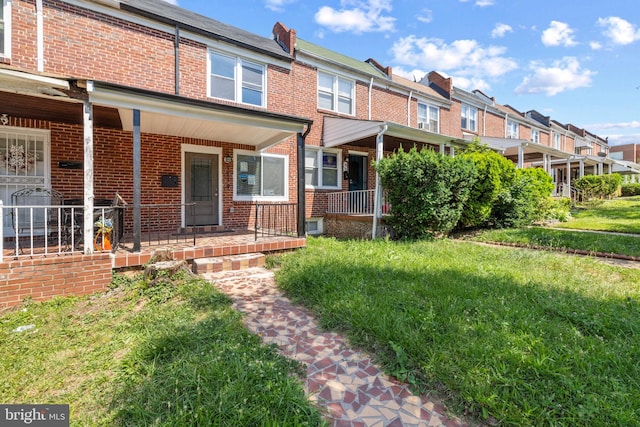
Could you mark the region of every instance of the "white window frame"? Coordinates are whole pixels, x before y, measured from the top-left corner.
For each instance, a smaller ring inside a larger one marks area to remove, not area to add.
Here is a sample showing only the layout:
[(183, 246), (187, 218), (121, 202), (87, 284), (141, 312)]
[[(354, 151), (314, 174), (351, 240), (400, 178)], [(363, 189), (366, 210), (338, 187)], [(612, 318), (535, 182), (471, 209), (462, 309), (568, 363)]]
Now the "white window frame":
[(531, 129), (531, 141), (535, 143), (540, 143), (540, 131), (536, 129)]
[(0, 52), (0, 58), (10, 58), (11, 56), (11, 0), (0, 0), (0, 7), (2, 7), (3, 15), (2, 22), (4, 25), (3, 33), (4, 31), (4, 39), (2, 41), (4, 48), (4, 53)]
[[(239, 103), (249, 105), (261, 107), (266, 107), (267, 103), (267, 67), (265, 64), (255, 60), (251, 60), (225, 52), (212, 49), (209, 49), (207, 56), (207, 96), (211, 98)], [(212, 59), (214, 55), (227, 58), (235, 61), (233, 78), (234, 84), (234, 92), (233, 99), (216, 96), (212, 93)], [(260, 69), (262, 74), (262, 78), (260, 90), (261, 94), (261, 104), (256, 104), (243, 101), (242, 93), (245, 83), (243, 80), (243, 66), (252, 67), (256, 69)]]
[[(308, 235), (319, 235), (323, 234), (324, 230), (323, 222), (323, 218), (307, 218), (305, 221), (305, 228)], [(308, 224), (310, 223), (316, 223), (317, 228), (313, 231), (309, 231)]]
[[(321, 93), (330, 94), (332, 101), (332, 107), (327, 110), (342, 114), (353, 116), (355, 115), (356, 108), (355, 99), (355, 92), (356, 84), (355, 80), (351, 79), (329, 72), (319, 70), (317, 74), (317, 109), (326, 110), (328, 109), (323, 107), (320, 104), (320, 97)], [(325, 90), (320, 86), (321, 76), (323, 75), (332, 79), (332, 87), (330, 91)], [(350, 111), (348, 112), (340, 111), (340, 99), (348, 99), (350, 102)], [(340, 93), (340, 84), (341, 82), (350, 84), (350, 93), (346, 96)]]
[(507, 120), (507, 138), (518, 139), (519, 137), (519, 123), (516, 122), (511, 120)]
[[(418, 102), (417, 115), (418, 128), (434, 133), (439, 133), (439, 126), (440, 122), (439, 113), (439, 107), (423, 102)], [(425, 114), (422, 114), (421, 109), (422, 107), (425, 111)], [(431, 117), (435, 114), (435, 118)], [(435, 121), (435, 126), (431, 126), (434, 124)]]
[[(321, 189), (341, 189), (342, 187), (341, 183), (342, 179), (342, 151), (334, 149), (326, 149), (319, 147), (309, 147), (305, 147), (305, 188), (314, 189), (314, 188)], [(322, 172), (325, 168), (323, 162), (323, 157), (324, 153), (336, 154), (336, 170), (337, 178), (335, 186), (328, 185), (324, 185), (323, 180), (323, 174)], [(306, 161), (307, 153), (316, 153), (316, 165), (318, 185), (314, 185), (306, 183), (306, 175), (307, 163)]]
[(478, 124), (477, 126), (478, 118), (478, 109), (468, 104), (461, 104), (461, 128), (467, 130), (474, 132), (478, 132)]
[(559, 133), (554, 133), (553, 149), (554, 148), (560, 150), (562, 146), (562, 135)]
[[(285, 155), (266, 153), (244, 150), (234, 150), (233, 173), (233, 201), (289, 201), (289, 156)], [(261, 174), (259, 182), (261, 187), (263, 186), (264, 180), (264, 167), (262, 167), (262, 159), (267, 158), (277, 158), (284, 159), (284, 168), (283, 175), (284, 179), (283, 183), (284, 187), (284, 196), (276, 195), (272, 196), (268, 195), (264, 195), (264, 188), (260, 189), (260, 194), (256, 195), (250, 195), (238, 194), (238, 176), (243, 166), (239, 164), (238, 157), (239, 155), (259, 157), (261, 162), (260, 172)]]

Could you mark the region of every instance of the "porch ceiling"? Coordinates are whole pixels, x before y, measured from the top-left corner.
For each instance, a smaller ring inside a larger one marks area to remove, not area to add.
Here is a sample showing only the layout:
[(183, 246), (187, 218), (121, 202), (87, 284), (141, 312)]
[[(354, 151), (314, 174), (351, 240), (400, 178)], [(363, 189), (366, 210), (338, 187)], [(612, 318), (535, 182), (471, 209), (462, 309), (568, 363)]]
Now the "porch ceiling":
[(430, 132), (390, 122), (353, 119), (326, 116), (324, 120), (323, 139), (323, 147), (334, 147), (345, 144), (371, 148), (376, 148), (376, 136), (384, 130), (384, 150), (395, 150), (402, 146), (405, 150), (417, 145), (430, 145), (434, 146), (447, 145), (463, 146), (469, 144), (465, 140), (449, 136)]
[[(488, 147), (500, 152), (509, 159), (517, 161), (519, 148), (522, 146), (524, 158), (523, 160), (527, 162), (541, 160), (544, 154), (548, 155), (553, 159), (561, 159), (566, 160), (576, 158), (576, 155), (564, 152), (560, 150), (527, 140), (507, 138), (501, 138), (481, 136), (479, 138), (481, 143), (486, 144)], [(469, 141), (477, 136), (465, 136)]]

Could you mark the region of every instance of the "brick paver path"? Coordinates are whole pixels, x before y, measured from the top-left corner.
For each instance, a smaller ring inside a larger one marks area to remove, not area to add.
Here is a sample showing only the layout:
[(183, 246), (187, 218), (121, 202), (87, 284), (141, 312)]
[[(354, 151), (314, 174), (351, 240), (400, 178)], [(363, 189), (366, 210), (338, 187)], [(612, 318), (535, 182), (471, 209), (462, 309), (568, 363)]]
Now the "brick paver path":
[(254, 268), (241, 271), (203, 274), (203, 276), (232, 298), (234, 308), (243, 314), (245, 323), (251, 332), (260, 335), (265, 343), (276, 343), (284, 355), (307, 365), (307, 376), (304, 385), (309, 398), (325, 411), (326, 417), (333, 426), (463, 426), (460, 420), (446, 416), (444, 407), (426, 398), (413, 395), (407, 386), (388, 377), (375, 366), (367, 355), (350, 347), (345, 339), (339, 334), (320, 330), (315, 319), (307, 310), (293, 305), (274, 284), (273, 273), (263, 268)]

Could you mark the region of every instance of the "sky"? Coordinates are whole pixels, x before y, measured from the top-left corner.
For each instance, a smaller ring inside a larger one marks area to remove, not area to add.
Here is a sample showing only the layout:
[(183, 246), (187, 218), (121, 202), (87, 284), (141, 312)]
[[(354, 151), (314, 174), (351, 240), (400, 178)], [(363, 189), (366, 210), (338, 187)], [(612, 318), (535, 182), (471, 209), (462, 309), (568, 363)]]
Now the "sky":
[(563, 124), (569, 123), (609, 139), (610, 145), (640, 142), (640, 8), (636, 0), (539, 0), (535, 1), (509, 0), (232, 0), (226, 1), (166, 0), (181, 7), (271, 39), (272, 26), (278, 21), (296, 31), (299, 38), (362, 61), (372, 58), (401, 76), (419, 80), (431, 70), (452, 77), (454, 86), (468, 90), (478, 89), (503, 105), (507, 104), (522, 112), (535, 110)]

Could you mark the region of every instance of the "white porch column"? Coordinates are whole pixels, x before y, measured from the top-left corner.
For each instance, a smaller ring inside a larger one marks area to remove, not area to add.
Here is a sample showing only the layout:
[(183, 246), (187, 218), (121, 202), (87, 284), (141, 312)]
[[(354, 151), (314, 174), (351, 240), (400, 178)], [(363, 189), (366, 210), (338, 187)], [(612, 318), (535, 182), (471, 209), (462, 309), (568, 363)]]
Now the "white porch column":
[(518, 148), (518, 154), (517, 167), (521, 169), (524, 167), (524, 147), (521, 145), (519, 145)]
[(581, 160), (579, 160), (579, 178), (582, 178), (584, 175), (584, 162), (581, 158)]
[(451, 157), (455, 157), (455, 149), (453, 145), (451, 145), (450, 148), (450, 155)]
[(603, 162), (599, 162), (597, 168), (597, 174), (599, 175), (603, 175)]
[(571, 185), (571, 163), (570, 159), (567, 159), (566, 166), (566, 176), (565, 180), (568, 187), (569, 186)]
[(133, 251), (138, 253), (141, 249), (141, 142), (140, 119), (140, 110), (134, 108), (133, 113)]
[[(375, 189), (374, 202), (374, 207), (372, 229), (372, 240), (376, 239), (377, 235), (377, 226), (378, 220), (382, 217), (381, 213), (382, 189), (381, 189), (379, 173), (376, 171)], [(376, 137), (376, 162), (378, 162), (382, 159), (384, 152), (383, 142), (384, 140), (384, 134), (387, 129), (387, 125), (384, 125), (382, 129)]]
[(92, 104), (89, 100), (85, 100), (83, 104), (83, 129), (84, 171), (84, 196), (83, 225), (84, 247), (84, 254), (88, 255), (94, 253), (93, 240), (93, 228), (94, 222), (93, 213), (94, 191), (94, 151), (93, 128), (93, 117)]
[(445, 153), (445, 144), (441, 144), (440, 147), (440, 154), (444, 155)]

